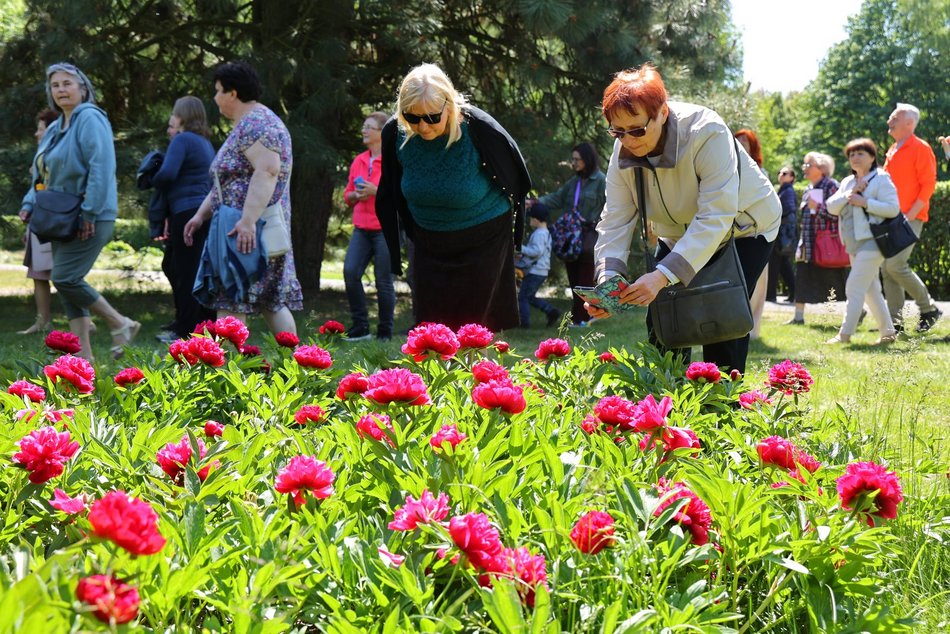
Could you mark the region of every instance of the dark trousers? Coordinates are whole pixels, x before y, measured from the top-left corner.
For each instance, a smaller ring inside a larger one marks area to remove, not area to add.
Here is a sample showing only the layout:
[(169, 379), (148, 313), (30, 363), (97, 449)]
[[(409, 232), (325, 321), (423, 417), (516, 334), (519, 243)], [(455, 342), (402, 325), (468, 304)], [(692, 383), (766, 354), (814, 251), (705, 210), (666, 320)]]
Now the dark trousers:
[(201, 305), (192, 294), (197, 271), (210, 223), (206, 222), (195, 234), (192, 246), (185, 245), (183, 237), (184, 227), (197, 211), (196, 208), (173, 214), (169, 217), (169, 235), (166, 249), (170, 249), (169, 268), (166, 272), (172, 288), (175, 306), (175, 331), (181, 337), (189, 337), (197, 324), (208, 319), (215, 320), (216, 312)]
[(788, 297), (790, 302), (794, 300), (795, 283), (794, 270), (792, 265), (791, 256), (781, 254), (777, 248), (772, 251), (770, 258), (767, 283), (766, 300), (774, 302), (777, 298), (777, 289), (779, 277), (783, 280), (788, 292)]
[[(595, 275), (594, 248), (598, 235), (594, 227), (583, 226), (583, 249), (579, 259), (573, 262), (565, 262), (565, 268), (571, 289), (576, 286), (596, 286)], [(589, 321), (590, 316), (584, 307), (584, 300), (571, 291), (572, 301), (572, 323), (578, 324)]]
[(526, 273), (522, 279), (518, 297), (521, 325), (524, 329), (530, 327), (530, 307), (533, 306), (539, 309), (547, 316), (557, 313), (557, 309), (546, 301), (536, 296), (537, 293), (547, 276)]
[[(764, 269), (772, 251), (773, 243), (761, 237), (735, 239), (736, 248), (750, 297), (758, 279)], [(737, 369), (744, 374), (749, 344), (749, 334), (741, 338), (703, 346), (703, 358), (705, 362), (711, 362), (723, 369)], [(657, 341), (652, 325), (651, 312), (648, 307), (646, 324), (650, 343), (662, 351), (668, 350)], [(671, 251), (661, 239), (656, 259), (659, 261)], [(685, 362), (689, 363), (691, 358), (691, 349), (672, 349), (674, 353), (682, 356)]]

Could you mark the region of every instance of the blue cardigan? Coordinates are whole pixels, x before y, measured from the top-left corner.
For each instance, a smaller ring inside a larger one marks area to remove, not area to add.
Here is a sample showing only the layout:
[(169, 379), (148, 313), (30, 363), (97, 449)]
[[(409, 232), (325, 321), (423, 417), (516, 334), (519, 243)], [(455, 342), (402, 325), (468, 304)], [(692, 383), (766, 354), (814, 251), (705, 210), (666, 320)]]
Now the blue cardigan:
[(170, 211), (174, 214), (198, 208), (210, 190), (211, 184), (209, 169), (215, 154), (212, 144), (204, 137), (186, 130), (172, 138), (160, 169), (152, 178), (152, 185), (165, 193)]

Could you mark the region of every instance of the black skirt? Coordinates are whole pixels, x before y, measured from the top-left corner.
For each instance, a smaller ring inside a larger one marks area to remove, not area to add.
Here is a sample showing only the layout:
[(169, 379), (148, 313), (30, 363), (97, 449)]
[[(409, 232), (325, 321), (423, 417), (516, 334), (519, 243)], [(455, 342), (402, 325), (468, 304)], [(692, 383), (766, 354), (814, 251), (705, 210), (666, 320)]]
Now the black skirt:
[(514, 327), (520, 324), (515, 279), (512, 216), (510, 212), (472, 227), (457, 231), (431, 231), (415, 226), (413, 239), (414, 247), (413, 261), (415, 316), (418, 323), (435, 322), (444, 324), (455, 330), (465, 324), (476, 323), (495, 331)]
[(823, 303), (829, 301), (846, 301), (845, 285), (850, 268), (841, 268), (833, 269), (820, 267), (812, 263), (804, 262), (797, 262), (795, 269), (795, 303), (812, 304)]

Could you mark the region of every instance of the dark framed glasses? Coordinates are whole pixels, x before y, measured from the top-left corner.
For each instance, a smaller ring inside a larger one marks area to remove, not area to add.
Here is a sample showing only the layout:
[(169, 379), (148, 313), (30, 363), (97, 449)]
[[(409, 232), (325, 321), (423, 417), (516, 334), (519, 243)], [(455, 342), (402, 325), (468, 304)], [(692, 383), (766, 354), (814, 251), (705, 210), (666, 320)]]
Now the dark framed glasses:
[(609, 128), (607, 129), (607, 133), (614, 138), (618, 139), (622, 139), (627, 135), (637, 138), (645, 136), (647, 132), (647, 127), (652, 119), (651, 117), (643, 127), (634, 128), (626, 130), (621, 129)]
[(403, 111), (402, 114), (403, 118), (411, 125), (416, 125), (423, 121), (424, 121), (428, 124), (433, 125), (440, 123), (442, 115), (444, 112), (447, 102), (447, 97), (443, 103), (442, 109), (437, 113), (431, 113), (419, 115)]

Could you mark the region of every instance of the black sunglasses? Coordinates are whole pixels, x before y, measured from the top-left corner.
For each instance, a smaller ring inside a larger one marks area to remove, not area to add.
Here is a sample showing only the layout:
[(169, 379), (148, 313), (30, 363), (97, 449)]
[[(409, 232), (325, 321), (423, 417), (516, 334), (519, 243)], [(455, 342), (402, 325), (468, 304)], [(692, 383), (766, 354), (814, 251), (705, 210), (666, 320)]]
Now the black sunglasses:
[(440, 123), (442, 115), (444, 112), (447, 102), (447, 97), (443, 103), (441, 111), (437, 113), (432, 113), (419, 115), (403, 111), (402, 114), (403, 118), (411, 125), (416, 125), (423, 121), (431, 125), (434, 125)]
[(647, 120), (647, 124), (641, 127), (626, 130), (611, 128), (607, 128), (607, 133), (614, 138), (621, 139), (628, 135), (637, 138), (645, 136), (649, 124), (652, 118)]

